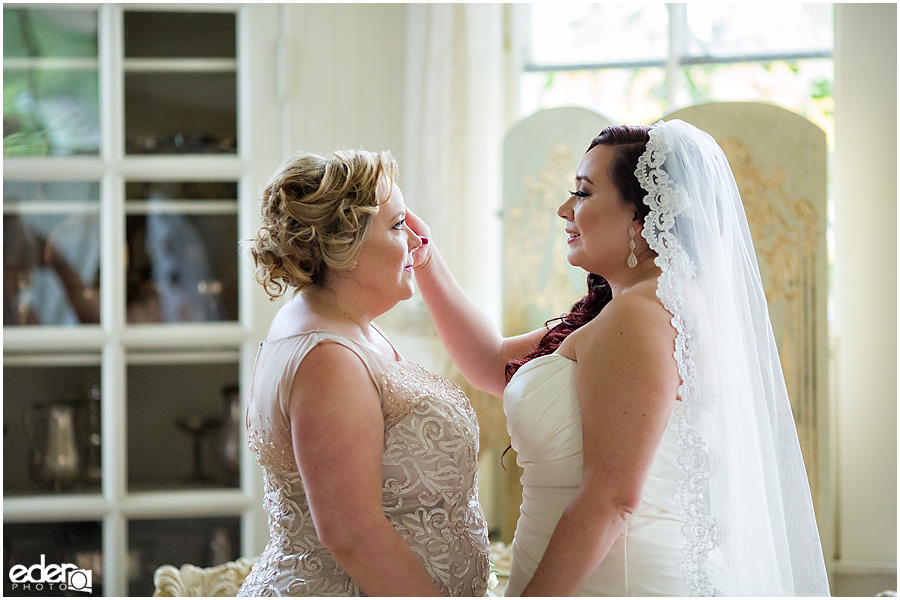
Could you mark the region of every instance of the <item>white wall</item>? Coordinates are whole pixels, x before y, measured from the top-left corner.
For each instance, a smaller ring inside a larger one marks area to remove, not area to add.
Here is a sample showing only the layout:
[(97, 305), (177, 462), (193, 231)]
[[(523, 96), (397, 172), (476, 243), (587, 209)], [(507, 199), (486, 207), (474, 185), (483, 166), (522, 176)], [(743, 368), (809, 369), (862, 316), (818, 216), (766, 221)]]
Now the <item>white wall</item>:
[[(840, 579), (867, 576), (871, 582), (879, 574), (892, 574), (892, 589), (896, 589), (897, 527), (897, 159), (897, 8), (895, 4), (836, 4), (835, 9), (835, 174), (837, 271), (836, 276), (836, 397), (837, 561), (833, 567)], [(860, 595), (875, 593), (878, 589), (859, 590)]]
[(344, 148), (363, 148), (369, 150), (390, 150), (397, 156), (402, 154), (403, 127), (404, 75), (405, 8), (399, 4), (283, 4), (289, 24), (290, 66), (289, 83), (293, 100), (289, 116), (291, 149), (323, 153)]

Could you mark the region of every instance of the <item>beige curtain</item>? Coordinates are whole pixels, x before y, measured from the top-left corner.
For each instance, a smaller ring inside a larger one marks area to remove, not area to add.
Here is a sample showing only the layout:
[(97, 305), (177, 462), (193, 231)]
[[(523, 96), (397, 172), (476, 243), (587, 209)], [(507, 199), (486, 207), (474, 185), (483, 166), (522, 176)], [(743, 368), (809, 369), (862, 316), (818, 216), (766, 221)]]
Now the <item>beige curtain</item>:
[(511, 58), (505, 32), (504, 6), (500, 4), (409, 4), (407, 8), (405, 119), (405, 155), (400, 157), (400, 182), (408, 205), (427, 221), (449, 267), (468, 294), (494, 317), (499, 317), (500, 201), (500, 148), (508, 117), (506, 83)]
[[(449, 267), (468, 294), (500, 326), (502, 240), (499, 213), (501, 206), (501, 147), (507, 126), (515, 116), (518, 80), (511, 23), (515, 9), (499, 4), (410, 4), (406, 6), (406, 81), (404, 115), (404, 154), (400, 156), (400, 183), (408, 206), (427, 221)], [(505, 505), (504, 480), (499, 471), (499, 455), (508, 443), (501, 401), (469, 387), (450, 361), (431, 328), (432, 343), (414, 333), (430, 329), (419, 324), (429, 318), (420, 299), (398, 305), (391, 323), (385, 323), (393, 339), (404, 342), (419, 358), (434, 353), (432, 368), (461, 385), (475, 407), (481, 427), (480, 483), (479, 496), (492, 530), (505, 529)]]

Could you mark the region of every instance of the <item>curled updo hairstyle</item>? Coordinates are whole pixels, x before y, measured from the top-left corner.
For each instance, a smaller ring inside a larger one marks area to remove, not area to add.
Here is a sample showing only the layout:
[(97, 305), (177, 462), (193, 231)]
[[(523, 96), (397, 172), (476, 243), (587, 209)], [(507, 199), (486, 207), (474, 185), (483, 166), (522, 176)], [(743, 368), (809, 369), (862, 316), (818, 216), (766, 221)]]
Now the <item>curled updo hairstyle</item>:
[(379, 207), (387, 198), (397, 169), (396, 161), (389, 152), (371, 152), (360, 150), (341, 150), (325, 157), (309, 153), (297, 155), (282, 164), (265, 187), (260, 200), (262, 225), (252, 243), (251, 252), (256, 268), (255, 277), (272, 299), (279, 297), (291, 286), (297, 292), (309, 285), (321, 286), (326, 280), (329, 269), (343, 270), (353, 266)]
[[(609, 177), (618, 190), (623, 201), (635, 209), (635, 218), (644, 219), (649, 212), (649, 208), (643, 201), (646, 195), (635, 174), (638, 160), (645, 150), (651, 127), (635, 126), (609, 126), (593, 139), (586, 153), (598, 145), (614, 147), (614, 154), (609, 166)], [(511, 361), (506, 365), (505, 374), (508, 382), (522, 365), (537, 357), (553, 353), (567, 336), (594, 318), (612, 298), (611, 289), (607, 281), (599, 275), (589, 273), (587, 277), (587, 294), (573, 305), (570, 311), (557, 318), (549, 320), (545, 324), (549, 329), (534, 349), (523, 358)]]

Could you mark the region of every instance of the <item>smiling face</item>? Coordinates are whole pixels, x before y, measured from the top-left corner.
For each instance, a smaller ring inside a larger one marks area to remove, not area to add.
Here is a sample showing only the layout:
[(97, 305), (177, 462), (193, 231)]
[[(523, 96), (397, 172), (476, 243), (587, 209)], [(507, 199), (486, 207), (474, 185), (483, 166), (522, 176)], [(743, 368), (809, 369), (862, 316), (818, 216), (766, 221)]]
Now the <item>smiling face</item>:
[(421, 245), (421, 240), (405, 223), (406, 206), (401, 192), (397, 184), (391, 184), (390, 197), (379, 206), (360, 250), (356, 267), (347, 274), (362, 285), (364, 290), (382, 303), (388, 305), (385, 311), (398, 302), (412, 297), (414, 289), (413, 257), (411, 253)]
[(635, 218), (635, 209), (624, 201), (610, 177), (609, 169), (615, 150), (613, 146), (597, 145), (585, 154), (578, 167), (575, 179), (576, 187), (572, 194), (557, 210), (557, 214), (566, 221), (569, 249), (567, 257), (569, 263), (609, 279), (626, 269), (629, 252), (629, 227), (635, 227), (635, 241), (637, 242), (643, 223)]

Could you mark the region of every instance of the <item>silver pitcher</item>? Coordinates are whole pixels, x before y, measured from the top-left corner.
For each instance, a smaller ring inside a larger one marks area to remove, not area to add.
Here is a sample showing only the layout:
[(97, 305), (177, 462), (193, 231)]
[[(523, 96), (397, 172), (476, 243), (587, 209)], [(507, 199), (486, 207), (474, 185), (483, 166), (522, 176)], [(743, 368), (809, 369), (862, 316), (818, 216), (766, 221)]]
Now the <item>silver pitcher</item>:
[(52, 486), (54, 490), (58, 492), (78, 479), (81, 463), (77, 437), (76, 410), (76, 403), (62, 401), (44, 404), (35, 404), (27, 411), (25, 427), (31, 446), (30, 472), (33, 479), (38, 483)]

